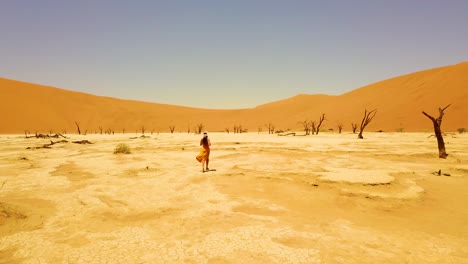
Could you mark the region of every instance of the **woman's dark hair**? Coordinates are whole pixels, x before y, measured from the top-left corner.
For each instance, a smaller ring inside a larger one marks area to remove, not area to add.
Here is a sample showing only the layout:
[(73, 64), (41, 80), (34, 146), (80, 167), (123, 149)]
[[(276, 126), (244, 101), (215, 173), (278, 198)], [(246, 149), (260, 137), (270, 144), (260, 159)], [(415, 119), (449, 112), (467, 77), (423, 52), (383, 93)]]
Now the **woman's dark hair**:
[(202, 141), (203, 143), (203, 145), (208, 145), (208, 137), (203, 137)]

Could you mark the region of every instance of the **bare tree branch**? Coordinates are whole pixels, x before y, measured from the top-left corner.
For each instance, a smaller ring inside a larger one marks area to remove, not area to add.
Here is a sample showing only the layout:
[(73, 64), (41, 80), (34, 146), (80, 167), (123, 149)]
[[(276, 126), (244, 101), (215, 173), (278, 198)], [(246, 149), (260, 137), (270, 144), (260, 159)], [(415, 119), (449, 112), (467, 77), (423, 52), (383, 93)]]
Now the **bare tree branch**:
[(316, 136), (319, 132), (320, 128), (322, 124), (325, 119), (325, 114), (322, 114), (319, 119), (319, 122), (316, 128), (316, 134), (315, 132)]
[(433, 124), (434, 130), (437, 140), (438, 143), (439, 157), (445, 159), (448, 155), (445, 149), (445, 145), (443, 137), (441, 130), (442, 119), (444, 115), (444, 110), (448, 108), (450, 104), (443, 108), (439, 108), (439, 116), (437, 119), (423, 111), (422, 112), (423, 114), (431, 120)]
[(377, 112), (377, 109), (375, 109), (371, 111), (368, 112), (366, 108), (365, 111), (363, 118), (361, 122), (359, 135), (358, 136), (359, 139), (363, 139), (363, 138), (362, 134), (366, 126), (372, 121), (375, 116)]

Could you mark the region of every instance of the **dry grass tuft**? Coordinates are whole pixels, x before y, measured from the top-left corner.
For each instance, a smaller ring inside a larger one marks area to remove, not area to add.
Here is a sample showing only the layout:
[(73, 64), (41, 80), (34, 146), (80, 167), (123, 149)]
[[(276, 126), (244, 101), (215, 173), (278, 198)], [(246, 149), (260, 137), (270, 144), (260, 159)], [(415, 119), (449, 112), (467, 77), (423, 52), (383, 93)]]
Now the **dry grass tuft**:
[(130, 154), (131, 152), (130, 148), (127, 144), (121, 143), (119, 144), (118, 144), (116, 148), (114, 150), (114, 154), (118, 154), (121, 153), (126, 154)]

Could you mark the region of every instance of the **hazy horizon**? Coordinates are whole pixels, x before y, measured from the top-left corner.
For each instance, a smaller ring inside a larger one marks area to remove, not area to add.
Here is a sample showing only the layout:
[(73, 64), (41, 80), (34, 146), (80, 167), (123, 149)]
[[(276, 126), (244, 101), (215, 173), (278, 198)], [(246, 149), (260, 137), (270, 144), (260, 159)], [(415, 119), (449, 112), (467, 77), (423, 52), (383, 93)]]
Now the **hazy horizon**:
[(311, 1), (241, 1), (229, 2), (207, 1), (141, 1), (132, 3), (124, 1), (39, 1), (10, 1), (3, 4), (0, 13), (0, 27), (2, 34), (0, 77), (104, 96), (134, 100), (202, 108), (219, 109), (248, 108), (300, 94), (320, 94), (339, 95), (372, 83), (405, 74), (432, 68), (455, 64), (468, 60), (467, 35), (463, 33), (468, 22), (468, 1), (427, 1), (421, 2), (391, 1), (329, 1), (322, 3)]

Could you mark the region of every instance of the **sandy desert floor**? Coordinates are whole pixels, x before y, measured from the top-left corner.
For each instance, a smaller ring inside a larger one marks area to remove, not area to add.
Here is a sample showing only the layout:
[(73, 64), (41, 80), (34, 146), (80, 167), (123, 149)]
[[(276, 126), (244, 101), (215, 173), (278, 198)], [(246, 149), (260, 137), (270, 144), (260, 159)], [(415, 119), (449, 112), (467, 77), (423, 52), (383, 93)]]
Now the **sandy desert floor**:
[[(242, 134), (211, 133), (212, 150), (210, 168), (217, 171), (202, 173), (201, 166), (195, 159), (199, 151), (199, 134), (154, 134), (147, 138), (129, 139), (136, 134), (69, 136), (68, 143), (55, 144), (49, 149), (25, 149), (49, 143), (48, 139), (25, 138), (20, 135), (0, 135), (0, 263), (324, 263), (468, 263), (468, 134), (450, 134), (445, 136), (448, 159), (438, 159), (436, 139), (428, 133), (365, 133), (366, 140), (358, 140), (355, 134), (322, 133), (314, 136), (280, 136), (254, 133)], [(131, 148), (132, 154), (112, 154), (118, 143), (125, 143)], [(72, 140), (90, 140), (92, 145), (72, 144)], [(442, 176), (433, 175), (440, 169)]]

